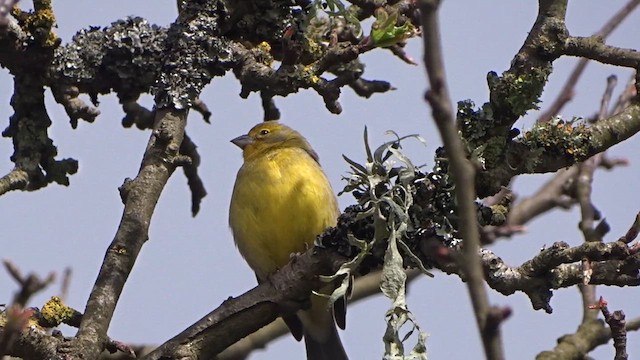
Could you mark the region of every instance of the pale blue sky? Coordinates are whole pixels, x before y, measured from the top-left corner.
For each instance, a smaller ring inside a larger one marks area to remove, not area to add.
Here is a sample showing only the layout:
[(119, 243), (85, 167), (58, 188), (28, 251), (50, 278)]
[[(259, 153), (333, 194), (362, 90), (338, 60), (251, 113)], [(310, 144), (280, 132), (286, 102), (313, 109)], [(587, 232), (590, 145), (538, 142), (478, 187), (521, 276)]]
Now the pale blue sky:
[[(219, 305), (226, 297), (239, 295), (256, 285), (254, 276), (235, 249), (227, 224), (227, 210), (235, 174), (241, 163), (240, 151), (228, 141), (263, 119), (259, 97), (253, 94), (246, 100), (239, 98), (239, 84), (232, 75), (214, 80), (201, 95), (213, 113), (211, 126), (204, 123), (198, 114), (191, 113), (187, 131), (198, 145), (202, 160), (200, 171), (209, 193), (197, 218), (190, 217), (190, 195), (181, 171), (176, 172), (163, 192), (151, 225), (150, 240), (145, 245), (123, 293), (109, 332), (112, 338), (131, 343), (161, 343)], [(117, 189), (126, 177), (135, 177), (150, 133), (121, 127), (122, 112), (114, 95), (100, 97), (102, 115), (92, 124), (83, 122), (73, 131), (61, 106), (55, 103), (47, 90), (47, 106), (54, 125), (49, 130), (61, 157), (78, 158), (81, 170), (71, 177), (71, 187), (53, 185), (33, 193), (13, 192), (0, 197), (1, 257), (11, 259), (24, 271), (35, 271), (43, 275), (72, 265), (74, 271), (68, 303), (82, 312), (106, 249), (116, 231), (122, 208)], [(362, 56), (367, 65), (365, 78), (389, 80), (398, 90), (363, 100), (346, 88), (341, 97), (344, 112), (339, 116), (330, 114), (317, 94), (307, 90), (276, 101), (283, 115), (283, 121), (301, 131), (314, 146), (336, 191), (341, 190), (348, 167), (341, 157), (342, 153), (357, 161), (363, 159), (362, 130), (367, 124), (372, 145), (386, 140), (382, 133), (390, 128), (400, 134), (420, 133), (429, 143), (428, 148), (409, 141), (405, 147), (415, 163), (432, 165), (433, 152), (440, 141), (422, 97), (426, 84), (423, 67), (404, 64), (385, 50), (377, 50)], [(441, 21), (447, 74), (453, 101), (469, 98), (480, 104), (487, 100), (486, 72), (505, 70), (527, 34), (537, 13), (535, 2), (494, 1), (444, 2)], [(422, 279), (411, 286), (408, 301), (422, 327), (431, 334), (427, 345), (431, 359), (479, 359), (483, 356), (465, 286), (458, 279), (437, 273), (435, 279)], [(577, 289), (555, 291), (552, 315), (532, 310), (527, 298), (519, 293), (506, 298), (492, 291), (492, 303), (511, 306), (514, 314), (503, 326), (507, 359), (525, 359), (554, 346), (556, 337), (575, 330), (581, 316), (580, 300)], [(594, 201), (613, 228), (606, 240), (613, 240), (625, 232), (639, 209), (638, 170), (640, 143), (637, 137), (612, 149), (611, 156), (629, 156), (631, 166), (595, 175)], [(175, 19), (175, 1), (112, 1), (54, 1), (60, 34), (65, 44), (78, 29), (94, 25), (103, 26), (128, 15), (137, 15), (163, 26)], [(498, 243), (492, 249), (513, 266), (533, 256), (541, 247), (561, 240), (577, 246), (583, 239), (577, 229), (579, 213), (554, 211), (545, 218), (534, 221), (526, 234)], [(389, 302), (379, 295), (349, 309), (347, 330), (340, 334), (352, 360), (379, 358), (383, 350), (384, 313)], [(630, 71), (591, 63), (578, 86), (575, 100), (563, 110), (564, 117), (589, 116), (597, 110), (607, 75), (618, 74), (620, 85), (627, 81)], [(567, 23), (572, 35), (588, 35), (597, 30), (625, 1), (571, 2)], [(608, 298), (611, 310), (622, 308), (629, 318), (640, 316), (637, 304), (639, 289), (599, 288), (598, 293)], [(304, 346), (287, 336), (254, 355), (254, 359), (303, 358)], [(613, 45), (637, 48), (640, 18), (636, 12), (607, 41)], [(560, 58), (543, 98), (543, 107), (553, 99), (576, 59)], [(13, 86), (7, 69), (0, 69), (0, 118), (5, 127), (12, 112), (8, 102)], [(518, 178), (514, 189), (521, 195), (531, 194), (546, 177), (538, 175)], [(11, 170), (11, 140), (3, 138), (0, 142), (0, 172), (5, 173)], [(16, 288), (6, 273), (0, 270), (0, 303), (8, 302)], [(632, 358), (640, 353), (640, 337), (635, 332), (629, 336), (628, 349)], [(417, 60), (422, 59), (421, 40), (411, 40), (407, 50)], [(33, 300), (31, 305), (39, 306), (60, 287), (56, 285)], [(593, 356), (599, 359), (612, 358), (612, 345), (601, 347)], [(524, 130), (536, 119), (534, 112), (517, 124)], [(340, 198), (342, 208), (354, 201), (348, 195)], [(73, 330), (65, 327), (65, 335), (73, 335)]]

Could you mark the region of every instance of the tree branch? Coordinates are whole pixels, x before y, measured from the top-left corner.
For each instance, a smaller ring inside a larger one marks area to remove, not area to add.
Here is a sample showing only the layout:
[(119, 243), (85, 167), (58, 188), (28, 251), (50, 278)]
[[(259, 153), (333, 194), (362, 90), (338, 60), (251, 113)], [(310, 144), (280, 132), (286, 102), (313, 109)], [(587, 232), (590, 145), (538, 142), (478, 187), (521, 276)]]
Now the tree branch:
[[(574, 88), (590, 60), (586, 58), (581, 58), (577, 63), (560, 92), (550, 107), (538, 117), (538, 122), (547, 122), (560, 112), (564, 105), (572, 99), (574, 95)], [(631, 0), (626, 4), (617, 12), (612, 17), (599, 31), (593, 35), (605, 39), (618, 27), (627, 16), (631, 14), (636, 7), (640, 4), (640, 0)]]
[[(639, 286), (640, 255), (631, 251), (623, 240), (609, 243), (584, 243), (580, 246), (570, 247), (565, 242), (557, 242), (542, 251), (536, 256), (517, 267), (508, 266), (501, 258), (491, 251), (486, 249), (481, 249), (480, 254), (485, 280), (490, 287), (504, 295), (510, 295), (519, 291), (525, 293), (529, 298), (535, 311), (542, 309), (549, 313), (553, 312), (550, 303), (553, 289), (565, 288), (584, 282), (585, 275), (584, 270), (579, 262), (583, 259), (588, 259), (591, 263), (592, 272), (589, 284), (598, 285), (629, 286)], [(465, 280), (463, 270), (454, 262), (440, 262), (436, 267), (448, 274), (457, 274)]]
[(430, 87), (425, 96), (432, 108), (432, 115), (441, 135), (444, 147), (450, 162), (450, 170), (454, 178), (455, 186), (455, 191), (460, 217), (459, 230), (463, 240), (462, 255), (459, 264), (461, 269), (464, 274), (473, 306), (477, 324), (483, 344), (486, 357), (491, 360), (504, 358), (499, 324), (503, 320), (498, 317), (500, 312), (490, 308), (488, 297), (484, 286), (483, 273), (478, 251), (480, 244), (477, 219), (477, 209), (474, 201), (476, 197), (474, 184), (475, 170), (469, 162), (461, 140), (459, 136), (445, 78), (445, 71), (440, 40), (440, 33), (437, 12), (440, 4), (438, 0), (422, 0), (420, 4), (421, 10), (424, 47), (424, 61), (429, 80)]
[(19, 328), (14, 328), (10, 327), (5, 325), (0, 327), (0, 356), (6, 354), (28, 360), (55, 359), (60, 340), (50, 335), (42, 329), (37, 327), (32, 330), (25, 330), (26, 326)]
[[(599, 319), (594, 319), (582, 323), (578, 328), (576, 333), (564, 335), (558, 339), (558, 343), (553, 350), (542, 352), (536, 356), (536, 360), (554, 360), (577, 359), (584, 358), (590, 352), (596, 348), (609, 342), (612, 338), (612, 332), (610, 328), (605, 326), (603, 321)], [(626, 322), (624, 329), (626, 331), (637, 331), (640, 327), (640, 317)]]
[(69, 354), (77, 358), (93, 359), (97, 357), (103, 349), (107, 341), (106, 334), (118, 300), (127, 279), (134, 265), (141, 248), (148, 238), (148, 232), (154, 210), (161, 193), (169, 178), (176, 168), (175, 162), (183, 139), (186, 122), (187, 112), (168, 109), (158, 110), (156, 116), (156, 126), (153, 131), (143, 158), (140, 170), (136, 178), (125, 183), (121, 188), (125, 207), (122, 218), (114, 239), (108, 249), (96, 281), (89, 298), (77, 336), (70, 345)]
[(636, 99), (632, 99), (631, 103), (620, 112), (606, 119), (601, 120), (590, 126), (582, 126), (569, 123), (559, 124), (551, 124), (547, 123), (535, 125), (533, 129), (527, 132), (520, 137), (506, 144), (506, 161), (499, 163), (494, 167), (486, 171), (479, 173), (477, 181), (482, 184), (482, 195), (486, 196), (496, 192), (514, 176), (527, 173), (540, 173), (553, 172), (572, 165), (604, 151), (640, 132), (640, 102)]
[[(236, 360), (245, 359), (255, 350), (265, 348), (267, 344), (280, 337), (289, 334), (289, 330), (284, 322), (279, 317), (277, 320), (253, 333), (232, 345), (226, 349), (215, 358), (218, 360)], [(369, 297), (380, 294), (380, 288), (381, 272), (377, 271), (355, 279), (353, 286), (353, 290), (349, 299), (349, 306)], [(407, 270), (407, 286), (422, 274), (418, 269)]]
[(278, 316), (292, 314), (301, 308), (308, 306), (303, 299), (308, 299), (312, 291), (323, 285), (316, 274), (333, 274), (349, 259), (339, 255), (334, 250), (315, 247), (294, 258), (288, 264), (270, 276), (269, 281), (263, 283), (239, 297), (227, 299), (221, 306), (207, 315), (184, 331), (160, 346), (142, 359), (153, 360), (169, 357), (211, 358), (236, 342), (275, 320)]
[(0, 196), (11, 190), (24, 189), (28, 184), (28, 173), (21, 169), (13, 169), (13, 170), (1, 178), (0, 179)]
[(43, 290), (54, 282), (56, 277), (54, 272), (50, 272), (45, 279), (41, 279), (36, 273), (30, 273), (26, 276), (24, 276), (15, 264), (9, 260), (4, 259), (3, 262), (4, 267), (12, 278), (17, 282), (20, 287), (19, 291), (14, 296), (12, 303), (21, 307), (25, 307), (31, 297), (37, 293)]
[(590, 37), (570, 37), (565, 41), (563, 53), (570, 56), (575, 56), (594, 60), (606, 64), (632, 68), (637, 70), (640, 66), (640, 53), (633, 49), (627, 49), (606, 45), (601, 37), (594, 36)]
[(623, 311), (619, 310), (612, 313), (609, 310), (606, 301), (601, 297), (598, 305), (593, 306), (595, 307), (599, 307), (604, 317), (606, 322), (609, 326), (614, 344), (615, 354), (614, 360), (628, 360), (628, 355), (626, 350), (627, 340), (627, 335), (625, 315)]

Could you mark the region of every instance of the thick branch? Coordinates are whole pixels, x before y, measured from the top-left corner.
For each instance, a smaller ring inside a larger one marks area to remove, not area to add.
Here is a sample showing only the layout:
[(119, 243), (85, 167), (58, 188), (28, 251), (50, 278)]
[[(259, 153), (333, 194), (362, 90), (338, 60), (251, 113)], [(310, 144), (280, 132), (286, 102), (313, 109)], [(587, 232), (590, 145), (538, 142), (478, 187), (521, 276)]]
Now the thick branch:
[(268, 282), (265, 282), (239, 297), (226, 300), (221, 306), (143, 358), (149, 360), (164, 358), (210, 358), (241, 339), (273, 321), (280, 315), (291, 314), (303, 307), (304, 299), (308, 299), (312, 291), (322, 285), (316, 274), (334, 274), (347, 259), (330, 249), (324, 249), (315, 247), (296, 257), (285, 266), (270, 277)]
[(537, 124), (533, 129), (517, 139), (507, 143), (506, 161), (499, 163), (490, 170), (478, 173), (477, 183), (483, 184), (481, 188), (484, 192), (480, 196), (486, 196), (496, 192), (516, 175), (528, 173), (540, 173), (553, 172), (572, 165), (604, 151), (640, 132), (640, 102), (636, 99), (620, 112), (606, 119), (600, 120), (589, 126), (576, 126), (572, 124)]
[(563, 51), (565, 55), (574, 56), (585, 58), (608, 64), (636, 69), (640, 68), (640, 52), (632, 49), (627, 49), (606, 45), (601, 37), (569, 37), (565, 42)]
[(88, 301), (76, 340), (78, 346), (74, 355), (79, 358), (92, 359), (98, 356), (107, 340), (106, 335), (116, 305), (125, 283), (135, 263), (137, 257), (143, 245), (148, 238), (148, 232), (154, 210), (162, 190), (176, 167), (175, 161), (183, 139), (187, 112), (166, 109), (157, 111), (155, 128), (152, 134), (142, 161), (142, 165), (136, 178), (125, 183), (121, 188), (121, 193), (125, 206), (121, 221), (113, 241), (108, 249), (99, 274)]
[(14, 109), (14, 113), (10, 118), (9, 125), (2, 133), (2, 137), (9, 137), (13, 139), (14, 152), (10, 159), (16, 164), (14, 170), (0, 180), (0, 194), (16, 189), (29, 190), (37, 190), (53, 182), (64, 185), (69, 183), (68, 175), (76, 173), (78, 169), (77, 161), (70, 159), (56, 160), (57, 150), (48, 134), (48, 129), (51, 123), (44, 101), (44, 69), (25, 68), (16, 71), (20, 72), (14, 76), (14, 94), (11, 100), (11, 104)]
[(337, 114), (341, 113), (341, 106), (338, 101), (341, 87), (349, 84), (357, 79), (356, 74), (351, 72), (346, 72), (331, 80), (326, 80), (320, 76), (331, 67), (354, 60), (368, 48), (358, 45), (353, 45), (346, 43), (339, 43), (330, 48), (323, 57), (311, 66), (306, 68), (283, 65), (276, 70), (260, 61), (266, 54), (262, 54), (265, 50), (258, 47), (250, 50), (239, 43), (231, 43), (231, 49), (235, 61), (234, 72), (242, 85), (241, 97), (246, 98), (252, 92), (267, 90), (270, 96), (274, 95), (285, 96), (303, 89), (312, 88), (323, 97), (327, 109), (333, 113)]
[(567, 0), (540, 0), (538, 15), (524, 43), (512, 60), (510, 69), (506, 71), (500, 76), (494, 73), (489, 73), (488, 80), (490, 91), (490, 103), (496, 118), (496, 125), (499, 125), (504, 132), (508, 132), (515, 121), (531, 109), (536, 109), (541, 93), (552, 70), (552, 63), (557, 56), (549, 56), (550, 50), (545, 47), (553, 48), (563, 37), (566, 31), (564, 23), (567, 9)]
[(592, 343), (594, 343), (598, 337), (603, 326), (603, 321), (599, 319), (586, 321), (580, 324), (577, 330), (574, 334), (565, 335), (559, 339), (558, 343), (552, 351), (546, 351), (541, 353), (536, 356), (536, 360), (553, 360), (576, 359), (584, 358), (592, 348)]
[[(605, 326), (603, 320), (591, 320), (580, 325), (575, 333), (562, 336), (558, 339), (558, 343), (552, 351), (544, 351), (536, 356), (536, 360), (554, 360), (577, 359), (583, 358), (590, 352), (599, 346), (604, 345), (612, 339), (612, 333), (610, 328)], [(625, 331), (637, 331), (640, 327), (640, 319), (638, 318), (626, 322)]]
[(26, 171), (19, 169), (14, 169), (0, 179), (0, 195), (12, 190), (23, 189), (27, 186), (28, 182), (28, 174)]
[[(578, 80), (581, 76), (589, 61), (589, 59), (583, 58), (578, 61), (576, 65), (559, 94), (550, 107), (542, 114), (538, 118), (538, 122), (547, 122), (560, 112), (564, 105), (572, 99), (574, 95), (574, 88)], [(636, 7), (640, 4), (640, 0), (631, 0), (617, 12), (612, 17), (594, 36), (598, 36), (605, 40), (622, 22), (627, 16), (631, 14)]]
[[(280, 318), (266, 326), (237, 342), (225, 350), (216, 357), (217, 360), (235, 360), (246, 359), (248, 355), (255, 350), (265, 348), (267, 344), (278, 338), (289, 334), (289, 330), (284, 322)], [(349, 299), (349, 306), (375, 295), (380, 294), (381, 271), (377, 271), (358, 278), (353, 282), (353, 290)], [(422, 273), (416, 269), (407, 271), (407, 285), (419, 277)]]
[[(549, 313), (553, 312), (550, 303), (553, 289), (565, 288), (584, 282), (584, 270), (579, 262), (583, 259), (588, 259), (591, 263), (592, 272), (589, 284), (597, 285), (630, 286), (640, 286), (640, 281), (638, 277), (640, 256), (638, 253), (631, 255), (626, 243), (619, 241), (604, 244), (597, 242), (585, 243), (576, 247), (569, 247), (566, 243), (560, 242), (554, 244), (520, 266), (516, 267), (509, 266), (498, 256), (489, 250), (483, 248), (480, 252), (485, 279), (490, 287), (504, 295), (510, 295), (519, 291), (525, 293), (529, 298), (535, 310), (542, 309)], [(450, 262), (437, 265), (441, 270), (449, 274), (456, 274), (464, 277), (464, 273), (456, 263)]]
[(576, 167), (571, 167), (567, 169), (561, 169), (532, 196), (525, 198), (518, 202), (510, 209), (507, 220), (507, 225), (522, 225), (542, 214), (554, 208), (559, 207), (564, 209), (568, 209), (576, 203), (571, 194), (574, 188), (574, 184), (575, 178), (578, 172)]
[(584, 134), (589, 141), (584, 154), (578, 157), (565, 154), (561, 157), (554, 157), (551, 151), (540, 159), (541, 163), (534, 167), (535, 173), (554, 171), (572, 164), (573, 163), (584, 160), (594, 155), (602, 152), (634, 135), (640, 131), (640, 104), (637, 99), (622, 111), (608, 118), (599, 121), (588, 128)]
[(33, 330), (19, 329), (11, 329), (4, 326), (0, 326), (0, 355), (9, 354), (14, 357), (18, 357), (27, 360), (56, 359), (56, 354), (57, 348), (60, 344), (60, 340), (48, 334), (42, 329), (37, 328)]

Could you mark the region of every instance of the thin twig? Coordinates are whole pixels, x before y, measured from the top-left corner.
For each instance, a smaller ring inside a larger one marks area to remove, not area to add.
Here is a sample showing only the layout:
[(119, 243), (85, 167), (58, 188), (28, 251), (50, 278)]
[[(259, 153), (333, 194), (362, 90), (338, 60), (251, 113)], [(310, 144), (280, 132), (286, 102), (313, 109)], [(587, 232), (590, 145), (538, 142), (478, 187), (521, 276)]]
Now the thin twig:
[(607, 302), (600, 296), (598, 303), (591, 306), (592, 309), (600, 309), (611, 331), (611, 337), (614, 343), (615, 355), (614, 360), (628, 360), (628, 355), (626, 351), (627, 337), (627, 333), (625, 315), (621, 310), (610, 312)]
[(617, 84), (617, 76), (611, 74), (607, 79), (607, 85), (604, 93), (601, 100), (601, 104), (600, 109), (598, 113), (597, 120), (601, 120), (613, 114), (609, 110), (609, 104), (614, 90)]
[(430, 87), (425, 96), (432, 109), (432, 115), (441, 135), (446, 152), (450, 162), (450, 168), (456, 184), (455, 191), (461, 221), (459, 225), (463, 241), (462, 258), (461, 263), (473, 306), (479, 331), (482, 339), (486, 358), (492, 360), (504, 359), (499, 323), (503, 319), (497, 319), (503, 312), (491, 309), (485, 287), (482, 267), (478, 253), (480, 245), (475, 202), (475, 171), (473, 167), (468, 161), (456, 125), (452, 106), (447, 87), (437, 12), (440, 4), (438, 0), (424, 0), (420, 2), (424, 47), (424, 61), (429, 80)]
[[(599, 154), (581, 164), (575, 165), (578, 169), (578, 174), (576, 178), (576, 195), (581, 211), (581, 219), (579, 223), (579, 227), (583, 234), (584, 240), (586, 242), (602, 241), (602, 239), (595, 230), (594, 226), (595, 216), (596, 212), (591, 198), (592, 190), (593, 175), (596, 169), (597, 158), (604, 155)], [(595, 302), (596, 292), (595, 285), (589, 285), (592, 270), (590, 260), (588, 259), (582, 259), (582, 265), (584, 277), (584, 282), (578, 285), (581, 294), (583, 311), (583, 316), (582, 323), (586, 323), (597, 318), (597, 313), (588, 307)]]
[(3, 260), (3, 265), (11, 277), (20, 285), (20, 289), (15, 293), (12, 304), (17, 305), (21, 308), (25, 307), (31, 297), (37, 293), (43, 290), (55, 281), (55, 272), (50, 272), (45, 279), (41, 279), (36, 273), (30, 273), (25, 276), (22, 273), (14, 263), (9, 260)]
[[(581, 215), (581, 219), (579, 227), (583, 234), (585, 241), (602, 241), (603, 234), (597, 233), (594, 223), (597, 219), (598, 215), (591, 198), (593, 177), (598, 164), (603, 162), (599, 159), (605, 158), (605, 151), (592, 157), (578, 165), (578, 174), (576, 184), (576, 199), (580, 205)], [(598, 115), (594, 122), (602, 120), (612, 115), (609, 111), (609, 103), (618, 78), (612, 75), (607, 78), (607, 84), (603, 94)], [(595, 299), (590, 300), (595, 302)]]
[(628, 106), (632, 98), (636, 96), (637, 94), (635, 83), (636, 74), (633, 74), (630, 78), (624, 90), (620, 95), (612, 111), (612, 114), (617, 114), (621, 112), (626, 106)]
[(72, 270), (70, 267), (66, 267), (64, 271), (61, 286), (59, 298), (60, 298), (62, 302), (65, 302), (68, 297), (72, 276)]

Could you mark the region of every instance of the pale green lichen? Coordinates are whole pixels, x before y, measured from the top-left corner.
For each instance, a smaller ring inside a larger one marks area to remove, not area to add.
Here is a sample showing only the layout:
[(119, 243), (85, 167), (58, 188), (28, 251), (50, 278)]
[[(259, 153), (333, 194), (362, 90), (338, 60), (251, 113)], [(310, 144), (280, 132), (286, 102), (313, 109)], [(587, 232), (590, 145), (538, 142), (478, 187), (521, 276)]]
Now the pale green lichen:
[(504, 160), (504, 150), (506, 147), (507, 139), (503, 136), (495, 136), (489, 138), (484, 147), (483, 156), (485, 167), (489, 169), (495, 168), (495, 167), (500, 165)]
[[(383, 337), (385, 345), (384, 359), (426, 359), (426, 342), (427, 334), (422, 330), (408, 307), (406, 300), (406, 275), (404, 271), (407, 264), (421, 269), (426, 275), (433, 276), (426, 269), (421, 259), (413, 253), (407, 242), (407, 233), (418, 231), (417, 224), (412, 223), (410, 212), (414, 204), (414, 200), (418, 170), (400, 149), (400, 141), (408, 137), (400, 137), (390, 131), (397, 139), (382, 145), (373, 151), (369, 148), (367, 132), (365, 127), (365, 150), (368, 158), (365, 164), (360, 164), (343, 155), (351, 168), (351, 176), (346, 178), (347, 184), (342, 192), (349, 192), (353, 193), (362, 209), (361, 218), (371, 217), (375, 231), (372, 240), (362, 240), (352, 239), (352, 243), (360, 248), (361, 252), (350, 262), (344, 265), (332, 279), (339, 275), (350, 274), (354, 265), (360, 263), (370, 255), (368, 250), (382, 244), (386, 244), (380, 289), (390, 299), (392, 304), (386, 314), (387, 328)], [(409, 336), (401, 336), (402, 331), (418, 334), (410, 354), (405, 354), (405, 344)], [(417, 135), (409, 136), (424, 141)]]
[(493, 224), (502, 224), (506, 222), (507, 216), (509, 212), (509, 207), (502, 204), (498, 204), (496, 205), (492, 205), (490, 208), (492, 212), (492, 219), (491, 219)]
[(523, 116), (530, 110), (534, 110), (539, 108), (540, 98), (545, 85), (552, 70), (552, 65), (533, 67), (520, 73), (504, 72), (500, 78), (495, 72), (490, 72), (487, 77), (488, 84), (491, 94), (491, 102), (494, 109), (498, 109), (501, 113), (508, 112), (511, 117), (517, 118)]

